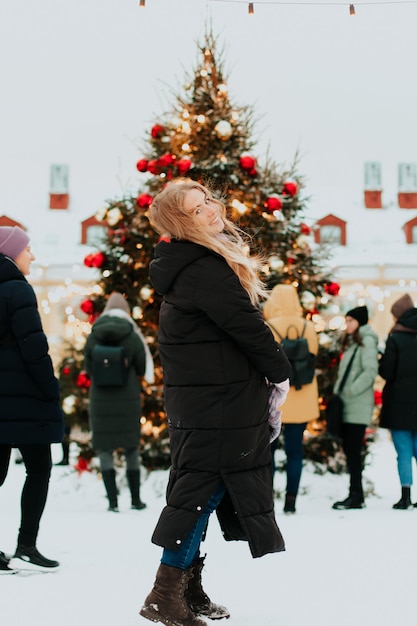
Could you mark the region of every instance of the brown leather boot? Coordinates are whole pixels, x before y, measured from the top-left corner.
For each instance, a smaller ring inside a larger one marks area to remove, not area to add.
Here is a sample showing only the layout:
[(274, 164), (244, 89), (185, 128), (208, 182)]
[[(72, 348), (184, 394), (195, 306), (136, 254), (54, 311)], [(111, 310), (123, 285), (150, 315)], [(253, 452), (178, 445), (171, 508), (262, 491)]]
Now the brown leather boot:
[(204, 564), (204, 557), (200, 557), (196, 564), (192, 565), (189, 569), (192, 575), (188, 581), (188, 585), (185, 591), (185, 598), (189, 606), (194, 614), (203, 616), (213, 620), (221, 619), (230, 617), (230, 613), (226, 607), (213, 603), (202, 588), (202, 582), (201, 577)]
[(140, 611), (140, 615), (154, 622), (160, 622), (168, 626), (205, 626), (206, 622), (200, 619), (192, 612), (185, 599), (185, 593), (191, 574), (190, 570), (183, 570), (173, 567), (161, 564), (158, 569), (153, 589), (147, 597)]

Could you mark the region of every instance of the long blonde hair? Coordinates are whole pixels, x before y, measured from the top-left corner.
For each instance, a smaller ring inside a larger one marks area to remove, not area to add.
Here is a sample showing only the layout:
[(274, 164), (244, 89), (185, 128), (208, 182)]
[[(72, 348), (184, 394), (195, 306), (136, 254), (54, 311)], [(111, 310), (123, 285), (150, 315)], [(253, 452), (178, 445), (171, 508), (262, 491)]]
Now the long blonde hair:
[[(205, 246), (222, 256), (237, 276), (241, 284), (247, 292), (252, 303), (256, 306), (261, 298), (267, 297), (268, 293), (258, 274), (259, 267), (261, 262), (259, 258), (249, 256), (248, 236), (231, 222), (226, 216), (226, 207), (220, 200), (214, 197), (208, 188), (190, 179), (179, 179), (169, 183), (161, 192), (156, 195), (149, 210), (149, 218), (158, 233), (179, 240), (187, 240)], [(208, 233), (192, 220), (190, 213), (184, 210), (184, 196), (192, 189), (199, 189), (218, 206), (220, 215), (224, 224), (223, 234), (215, 235)]]

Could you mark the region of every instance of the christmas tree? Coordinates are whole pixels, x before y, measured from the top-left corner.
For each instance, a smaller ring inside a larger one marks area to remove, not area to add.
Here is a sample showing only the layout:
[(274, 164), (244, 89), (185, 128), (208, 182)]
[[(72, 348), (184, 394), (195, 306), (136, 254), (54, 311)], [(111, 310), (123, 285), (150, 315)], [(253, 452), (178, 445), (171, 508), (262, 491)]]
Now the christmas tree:
[[(141, 451), (143, 464), (149, 468), (169, 466), (169, 441), (163, 403), (162, 373), (159, 360), (157, 338), (160, 298), (149, 282), (148, 268), (158, 236), (149, 223), (147, 212), (155, 194), (169, 181), (183, 176), (210, 186), (222, 198), (230, 215), (249, 236), (252, 249), (264, 258), (262, 276), (269, 288), (281, 282), (290, 283), (297, 287), (306, 317), (313, 318), (319, 314), (317, 303), (324, 294), (336, 295), (339, 287), (323, 269), (326, 258), (324, 250), (311, 244), (311, 229), (304, 217), (307, 201), (304, 192), (304, 181), (297, 171), (297, 157), (290, 167), (280, 167), (268, 158), (261, 164), (255, 155), (252, 137), (254, 112), (251, 107), (236, 105), (229, 96), (222, 53), (217, 53), (217, 42), (212, 33), (208, 33), (199, 47), (199, 61), (191, 77), (187, 78), (181, 93), (175, 95), (171, 110), (161, 114), (149, 130), (136, 167), (143, 179), (135, 192), (108, 202), (95, 216), (106, 228), (107, 235), (98, 252), (88, 255), (84, 261), (86, 265), (100, 269), (101, 275), (92, 297), (84, 301), (81, 306), (92, 322), (104, 307), (106, 298), (113, 290), (123, 293), (130, 303), (134, 317), (148, 341), (156, 365), (156, 380), (154, 385), (145, 385), (143, 394), (142, 441)], [(334, 369), (329, 376), (323, 363), (322, 378), (325, 391), (331, 388)], [(323, 344), (320, 351), (323, 362), (330, 346)]]

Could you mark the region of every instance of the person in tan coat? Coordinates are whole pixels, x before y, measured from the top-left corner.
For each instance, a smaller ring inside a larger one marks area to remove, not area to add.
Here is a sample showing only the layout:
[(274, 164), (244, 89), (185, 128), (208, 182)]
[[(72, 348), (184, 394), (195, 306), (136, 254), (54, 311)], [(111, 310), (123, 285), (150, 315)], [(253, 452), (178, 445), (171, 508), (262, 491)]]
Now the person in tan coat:
[[(318, 388), (316, 375), (311, 382), (298, 389), (291, 385), (282, 412), (284, 447), (287, 459), (286, 470), (287, 481), (284, 513), (295, 513), (295, 504), (302, 472), (303, 454), (303, 434), (308, 422), (319, 417)], [(274, 287), (269, 298), (265, 303), (263, 311), (266, 322), (271, 324), (271, 328), (277, 341), (281, 341), (278, 332), (284, 339), (290, 326), (289, 338), (295, 338), (297, 332), (300, 337), (305, 323), (304, 337), (307, 339), (309, 350), (312, 354), (316, 355), (318, 351), (318, 337), (313, 323), (303, 318), (302, 309), (297, 291), (291, 284), (279, 284)]]

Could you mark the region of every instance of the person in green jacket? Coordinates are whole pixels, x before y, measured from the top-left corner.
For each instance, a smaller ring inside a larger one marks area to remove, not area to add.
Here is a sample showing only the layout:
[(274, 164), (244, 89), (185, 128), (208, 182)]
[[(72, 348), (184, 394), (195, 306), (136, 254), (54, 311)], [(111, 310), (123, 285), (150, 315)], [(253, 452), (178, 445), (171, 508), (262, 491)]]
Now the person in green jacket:
[(347, 368), (352, 360), (348, 375), (340, 395), (343, 401), (344, 407), (342, 435), (342, 444), (350, 477), (350, 488), (348, 497), (342, 501), (335, 502), (332, 507), (337, 510), (350, 509), (359, 509), (364, 507), (364, 496), (362, 482), (362, 474), (363, 466), (362, 449), (366, 427), (371, 423), (374, 406), (374, 382), (378, 372), (378, 337), (368, 323), (368, 310), (366, 306), (359, 306), (347, 312), (345, 316), (346, 330), (342, 343), (342, 349), (343, 353), (333, 393), (337, 393)]

